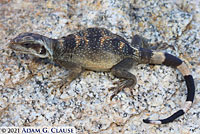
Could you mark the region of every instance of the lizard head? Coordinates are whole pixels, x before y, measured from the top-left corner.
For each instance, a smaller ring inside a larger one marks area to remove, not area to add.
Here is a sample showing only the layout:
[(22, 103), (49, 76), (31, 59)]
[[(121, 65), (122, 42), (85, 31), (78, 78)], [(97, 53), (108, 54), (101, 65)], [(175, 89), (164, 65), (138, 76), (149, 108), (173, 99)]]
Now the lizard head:
[(21, 34), (20, 34), (16, 37), (10, 41), (9, 45), (9, 49), (10, 48), (18, 52), (28, 54), (34, 55), (34, 56), (42, 58), (51, 58), (52, 56), (52, 45), (53, 39), (51, 39), (47, 37), (43, 36), (39, 34), (29, 33), (23, 33)]

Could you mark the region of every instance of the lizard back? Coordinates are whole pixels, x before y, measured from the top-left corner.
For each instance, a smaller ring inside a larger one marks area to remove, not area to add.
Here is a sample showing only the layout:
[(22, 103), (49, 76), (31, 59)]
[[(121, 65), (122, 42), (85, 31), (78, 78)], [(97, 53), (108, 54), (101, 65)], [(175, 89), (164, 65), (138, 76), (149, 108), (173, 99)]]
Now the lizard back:
[(118, 63), (123, 59), (129, 57), (134, 58), (134, 54), (136, 58), (137, 56), (137, 49), (132, 49), (134, 48), (130, 47), (129, 42), (120, 36), (114, 34), (108, 30), (103, 28), (88, 28), (88, 29), (80, 31), (74, 34), (71, 34), (67, 36), (60, 39), (60, 45), (59, 45), (55, 47), (55, 51), (57, 55), (53, 57), (61, 58), (60, 59), (60, 60), (70, 62), (74, 62), (87, 69), (99, 71), (105, 71), (110, 69), (114, 65)]

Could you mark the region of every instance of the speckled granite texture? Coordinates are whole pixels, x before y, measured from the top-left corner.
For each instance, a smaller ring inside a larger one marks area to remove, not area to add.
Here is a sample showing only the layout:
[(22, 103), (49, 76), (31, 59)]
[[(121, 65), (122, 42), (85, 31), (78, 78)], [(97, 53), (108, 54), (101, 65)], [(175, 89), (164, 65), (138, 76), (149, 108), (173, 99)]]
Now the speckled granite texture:
[[(0, 101), (0, 126), (75, 126), (79, 134), (95, 133), (108, 134), (169, 134), (200, 134), (200, 40), (200, 2), (197, 0), (181, 0), (177, 1), (169, 0), (137, 0), (65, 0), (50, 1), (28, 0), (1, 0), (0, 3)], [(127, 89), (120, 93), (110, 102), (110, 97), (113, 93), (107, 89), (113, 86), (113, 82), (119, 80), (109, 73), (97, 72), (85, 72), (68, 87), (67, 86), (62, 95), (54, 84), (68, 73), (64, 68), (61, 68), (46, 60), (39, 60), (29, 55), (17, 54), (7, 48), (10, 39), (23, 32), (32, 32), (39, 33), (52, 38), (58, 38), (88, 27), (95, 27), (93, 26), (104, 27), (120, 35), (130, 41), (132, 36), (136, 34), (143, 35), (153, 45), (159, 46), (162, 51), (168, 52), (181, 58), (188, 64), (196, 83), (196, 95), (194, 103), (189, 112), (172, 123), (164, 125), (150, 125), (142, 123), (142, 119), (149, 117), (152, 119), (163, 118), (168, 116), (179, 109), (184, 104), (186, 97), (186, 86), (180, 73), (174, 69), (164, 66), (158, 66), (140, 65), (132, 69), (131, 72), (137, 75), (138, 83), (132, 93)]]

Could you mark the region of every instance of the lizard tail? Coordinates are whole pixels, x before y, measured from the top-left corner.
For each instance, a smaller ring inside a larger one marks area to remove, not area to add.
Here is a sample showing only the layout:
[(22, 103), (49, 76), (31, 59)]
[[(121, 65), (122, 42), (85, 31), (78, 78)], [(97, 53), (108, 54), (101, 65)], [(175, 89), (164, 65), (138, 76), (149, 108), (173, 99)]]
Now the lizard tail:
[(167, 118), (163, 119), (153, 120), (147, 119), (149, 118), (142, 120), (146, 123), (155, 124), (165, 124), (173, 121), (184, 114), (185, 113), (189, 110), (193, 102), (195, 93), (195, 88), (194, 81), (189, 69), (185, 63), (180, 59), (170, 54), (166, 53), (153, 51), (148, 49), (141, 48), (140, 51), (140, 55), (142, 63), (157, 64), (162, 64), (164, 65), (173, 67), (178, 69), (182, 74), (186, 82), (187, 90), (187, 98), (184, 107)]

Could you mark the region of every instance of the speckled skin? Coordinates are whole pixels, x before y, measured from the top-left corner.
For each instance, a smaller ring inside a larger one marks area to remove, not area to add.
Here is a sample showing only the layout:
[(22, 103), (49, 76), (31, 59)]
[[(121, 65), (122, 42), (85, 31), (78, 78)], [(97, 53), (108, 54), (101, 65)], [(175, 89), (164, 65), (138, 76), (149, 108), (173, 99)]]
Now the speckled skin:
[(49, 58), (61, 66), (69, 70), (68, 77), (62, 83), (70, 84), (72, 80), (78, 77), (85, 69), (97, 71), (111, 71), (112, 74), (117, 77), (122, 78), (122, 82), (119, 82), (117, 87), (113, 88), (115, 89), (114, 93), (111, 97), (111, 99), (125, 87), (133, 88), (137, 82), (135, 75), (134, 75), (128, 71), (131, 67), (137, 64), (143, 63), (148, 64), (162, 64), (173, 67), (177, 68), (182, 74), (186, 82), (188, 94), (187, 95), (186, 103), (182, 109), (173, 114), (169, 117), (165, 119), (153, 120), (146, 119), (142, 121), (146, 123), (159, 124), (163, 124), (171, 122), (188, 111), (192, 104), (194, 99), (195, 91), (194, 81), (192, 76), (188, 68), (184, 62), (180, 59), (172, 55), (167, 53), (159, 52), (148, 49), (148, 44), (144, 38), (137, 35), (134, 36), (131, 44), (119, 35), (114, 34), (108, 30), (103, 28), (88, 28), (88, 29), (80, 31), (57, 40), (46, 37), (38, 34), (30, 33), (24, 33), (19, 35), (11, 41), (9, 47), (14, 50), (23, 53), (31, 54), (41, 58)]

